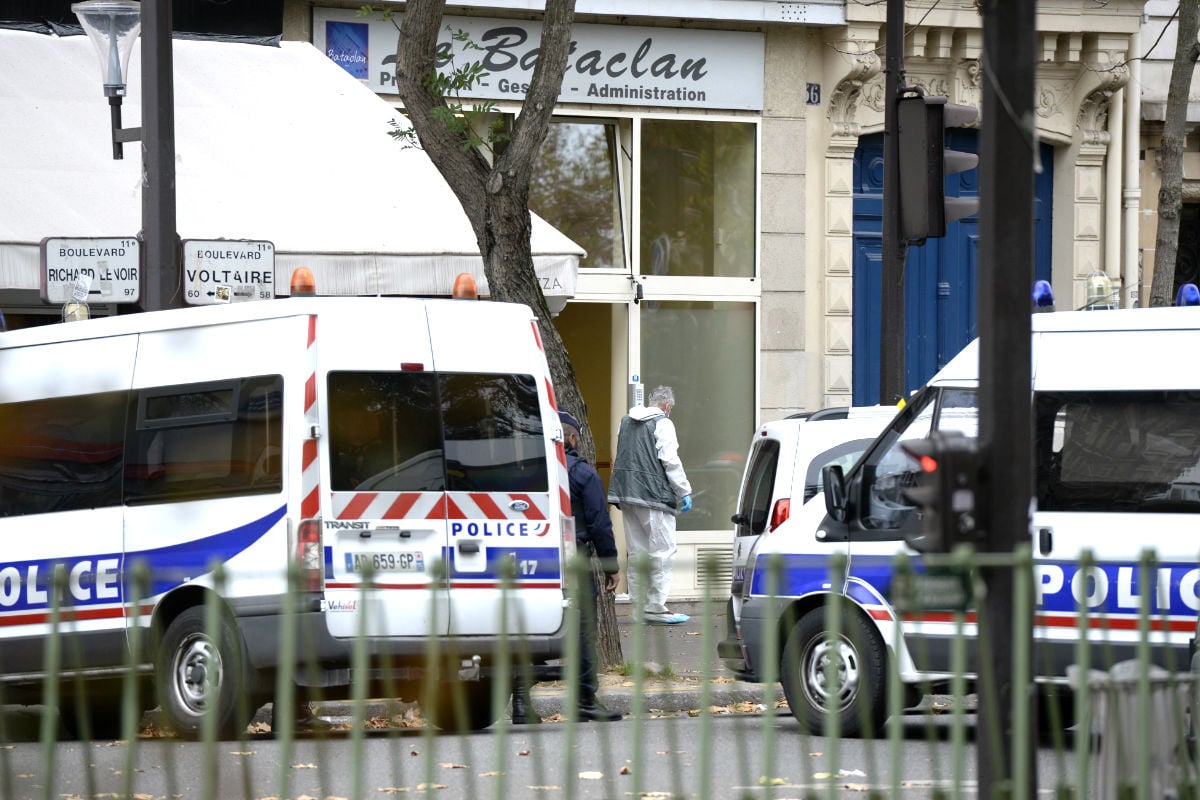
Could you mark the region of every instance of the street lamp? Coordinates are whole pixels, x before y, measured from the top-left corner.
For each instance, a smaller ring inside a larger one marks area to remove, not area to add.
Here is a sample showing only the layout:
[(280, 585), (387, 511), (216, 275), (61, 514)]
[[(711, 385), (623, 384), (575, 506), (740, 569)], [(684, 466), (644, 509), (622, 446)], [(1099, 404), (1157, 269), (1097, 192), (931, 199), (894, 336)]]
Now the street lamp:
[(99, 58), (105, 95), (109, 98), (111, 112), (113, 141), (113, 159), (123, 159), (123, 142), (135, 141), (140, 138), (140, 128), (121, 129), (121, 102), (126, 93), (126, 77), (132, 48), (141, 28), (140, 3), (120, 0), (89, 0), (72, 4), (71, 9), (78, 17), (84, 30), (96, 48)]
[[(145, 244), (139, 305), (146, 312), (177, 306), (181, 274), (176, 223), (172, 25), (171, 0), (153, 0), (145, 4), (123, 0), (90, 0), (72, 4), (72, 9), (99, 52), (105, 93), (112, 109), (114, 160), (123, 158), (123, 141), (142, 141), (142, 237)], [(125, 91), (125, 75), (133, 42), (141, 32), (141, 128), (120, 128), (120, 103)]]

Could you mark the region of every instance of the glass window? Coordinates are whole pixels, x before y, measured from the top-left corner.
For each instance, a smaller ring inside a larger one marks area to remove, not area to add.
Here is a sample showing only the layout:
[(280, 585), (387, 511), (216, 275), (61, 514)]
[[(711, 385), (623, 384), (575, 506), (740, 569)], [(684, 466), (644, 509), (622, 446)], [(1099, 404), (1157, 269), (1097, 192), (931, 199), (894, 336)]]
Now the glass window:
[(839, 466), (845, 474), (855, 464), (866, 449), (874, 440), (870, 439), (857, 439), (835, 446), (813, 458), (806, 471), (803, 501), (806, 502), (823, 491), (823, 481), (822, 470), (828, 466)]
[(137, 392), (132, 414), (125, 472), (125, 497), (128, 504), (180, 501), (245, 494), (270, 493), (282, 491), (282, 461), (281, 457), (283, 382), (281, 376), (261, 376), (223, 382), (148, 389)]
[(1107, 392), (1103, 393), (1041, 393), (1035, 402), (1038, 505), (1043, 510), (1074, 511), (1124, 511), (1162, 513), (1200, 513), (1200, 395), (1193, 392)]
[(681, 458), (693, 490), (694, 510), (677, 518), (678, 530), (726, 530), (736, 505), (747, 444), (754, 430), (754, 307), (752, 303), (693, 301), (648, 301), (641, 303), (642, 378), (647, 394), (660, 384), (673, 387), (677, 403), (672, 415), (678, 431)]
[(0, 406), (0, 517), (106, 507), (120, 504), (125, 419), (128, 408), (128, 396), (125, 391), (92, 395), (47, 399)]
[(580, 264), (584, 268), (625, 269), (620, 190), (617, 167), (617, 128), (615, 123), (587, 121), (555, 121), (551, 125), (538, 156), (531, 179), (529, 198), (530, 209), (585, 249), (588, 255)]
[(379, 373), (346, 372), (329, 374), (331, 481), (333, 491), (471, 491), (548, 492), (546, 453), (536, 381), (532, 376), (464, 373), (393, 372)]
[(930, 392), (914, 400), (909, 406), (910, 412), (899, 429), (894, 427), (885, 432), (880, 446), (874, 449), (863, 467), (863, 480), (866, 493), (862, 523), (864, 527), (874, 529), (897, 529), (907, 520), (913, 511), (913, 507), (902, 495), (903, 490), (916, 486), (919, 467), (914, 459), (901, 446), (911, 441), (927, 437), (932, 429), (937, 392)]
[(755, 244), (755, 189), (756, 163), (755, 127), (753, 123), (709, 122), (701, 120), (645, 120), (641, 129), (641, 230), (640, 253), (641, 270), (644, 274), (682, 276), (754, 277)]
[(441, 376), (442, 405), (447, 466), (447, 489), (452, 491), (544, 492), (548, 490), (546, 455), (536, 380), (528, 375), (445, 374)]
[(441, 429), (436, 400), (436, 377), (431, 372), (333, 372), (328, 377), (331, 474), (331, 490), (339, 491), (443, 491), (445, 484)]
[(771, 512), (771, 504), (780, 450), (779, 442), (773, 439), (760, 441), (754, 449), (742, 497), (742, 503), (737, 520), (736, 536), (759, 535), (765, 531)]

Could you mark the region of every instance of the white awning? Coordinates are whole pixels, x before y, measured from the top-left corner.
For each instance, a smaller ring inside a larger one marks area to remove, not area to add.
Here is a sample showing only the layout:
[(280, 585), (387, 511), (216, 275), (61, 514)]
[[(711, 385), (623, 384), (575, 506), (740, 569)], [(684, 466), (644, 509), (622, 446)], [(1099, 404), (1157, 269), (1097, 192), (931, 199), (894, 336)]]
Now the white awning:
[[(448, 294), (456, 273), (472, 272), (486, 295), (482, 262), (472, 229), (458, 201), (424, 152), (403, 148), (388, 135), (391, 120), (407, 126), (403, 116), (306, 42), (283, 42), (280, 47), (182, 39), (174, 41), (177, 227), (181, 239), (243, 239), (272, 241), (276, 256), (276, 293), (286, 294), (293, 267), (311, 267), (321, 294)], [(46, 237), (128, 237), (141, 229), (141, 142), (127, 143), (123, 160), (112, 159), (109, 105), (103, 94), (96, 51), (85, 35), (63, 37), (0, 29), (0, 186), (0, 289), (38, 289), (40, 282), (39, 242)], [(535, 214), (531, 236), (535, 267), (552, 306), (574, 294), (581, 248)], [(140, 126), (140, 47), (134, 47), (122, 126)]]

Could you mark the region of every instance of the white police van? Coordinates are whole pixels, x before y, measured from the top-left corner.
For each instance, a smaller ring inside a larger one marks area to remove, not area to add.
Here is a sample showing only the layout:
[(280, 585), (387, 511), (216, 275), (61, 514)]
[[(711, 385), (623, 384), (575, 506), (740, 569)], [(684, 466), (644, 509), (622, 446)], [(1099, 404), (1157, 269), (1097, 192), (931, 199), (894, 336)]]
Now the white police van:
[[(492, 721), (491, 686), (499, 654), (543, 663), (564, 652), (567, 563), (574, 547), (564, 455), (553, 389), (533, 312), (523, 305), (443, 299), (295, 297), (283, 300), (160, 311), (0, 333), (0, 696), (5, 703), (42, 703), (47, 672), (59, 672), (64, 694), (85, 687), (86, 710), (67, 696), (60, 707), (68, 724), (82, 725), (84, 712), (97, 732), (115, 732), (124, 665), (132, 664), (153, 688), (141, 705), (160, 705), (166, 721), (182, 735), (197, 735), (207, 709), (223, 735), (235, 734), (273, 693), (286, 625), (296, 625), (296, 691), (343, 697), (361, 679), (374, 692), (408, 690), (427, 674), (441, 679), (444, 695), (467, 699), (457, 709), (447, 701), (425, 711), (441, 727), (484, 727)], [(61, 665), (47, 663), (47, 635), (62, 632)], [(366, 635), (367, 674), (355, 671), (355, 638)], [(205, 625), (206, 598), (217, 601), (221, 623), (215, 632)]]
[[(1030, 542), (1035, 561), (1035, 672), (1041, 683), (1064, 684), (1067, 665), (1078, 662), (1080, 616), (1086, 614), (1092, 667), (1101, 668), (1134, 656), (1145, 624), (1153, 662), (1176, 671), (1186, 669), (1200, 599), (1200, 373), (1186, 359), (1200, 344), (1200, 309), (1185, 307), (1043, 314), (1033, 316), (1032, 359), (1036, 487)], [(897, 670), (912, 699), (945, 683), (951, 675), (951, 645), (960, 628), (951, 613), (903, 611), (897, 608), (896, 554), (918, 555), (905, 545), (905, 535), (917, 534), (921, 520), (901, 492), (914, 483), (917, 465), (901, 446), (938, 430), (977, 435), (978, 346), (974, 342), (913, 397), (856, 464), (843, 473), (830, 469), (823, 504), (809, 503), (803, 524), (759, 538), (737, 589), (737, 650), (744, 679), (780, 678), (794, 716), (811, 731), (823, 730), (827, 706), (841, 711), (840, 728), (844, 734), (874, 733), (886, 719), (888, 669)], [(824, 609), (834, 591), (845, 601), (838, 640), (830, 639)], [(1140, 560), (1146, 547), (1156, 555), (1149, 585), (1140, 577)], [(845, 574), (831, 576), (831, 557), (838, 552), (848, 559)], [(976, 673), (979, 648), (967, 647), (969, 679)], [(974, 613), (967, 610), (964, 633), (976, 635)], [(1085, 552), (1094, 555), (1095, 564), (1085, 567)], [(1149, 604), (1149, 619), (1140, 614), (1144, 602)]]

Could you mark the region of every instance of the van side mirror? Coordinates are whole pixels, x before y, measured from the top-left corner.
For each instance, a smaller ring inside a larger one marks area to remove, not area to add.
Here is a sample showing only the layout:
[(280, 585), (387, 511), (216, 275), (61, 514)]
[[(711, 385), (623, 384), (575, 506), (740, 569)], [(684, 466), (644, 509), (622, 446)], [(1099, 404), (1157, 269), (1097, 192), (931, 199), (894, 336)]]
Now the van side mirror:
[(839, 522), (844, 522), (846, 515), (846, 503), (847, 499), (845, 481), (843, 471), (840, 465), (835, 464), (826, 466), (822, 470), (822, 478), (825, 506), (829, 516)]

